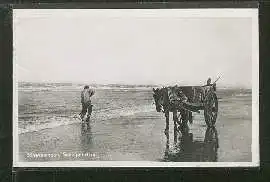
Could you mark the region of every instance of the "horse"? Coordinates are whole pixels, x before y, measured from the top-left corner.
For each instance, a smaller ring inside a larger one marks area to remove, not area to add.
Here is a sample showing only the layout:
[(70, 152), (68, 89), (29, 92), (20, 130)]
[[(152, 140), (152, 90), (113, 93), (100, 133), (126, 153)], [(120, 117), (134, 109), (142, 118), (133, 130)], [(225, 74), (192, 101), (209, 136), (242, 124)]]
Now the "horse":
[[(187, 126), (188, 120), (191, 124), (192, 122), (192, 112), (180, 106), (185, 102), (190, 100), (191, 96), (187, 93), (189, 93), (193, 96), (190, 89), (186, 88), (182, 88), (177, 86), (172, 86), (174, 87), (162, 87), (161, 89), (157, 88), (157, 89), (153, 88), (153, 96), (155, 103), (157, 113), (158, 112), (162, 112), (165, 114), (166, 122), (166, 126), (164, 131), (165, 135), (169, 135), (169, 113), (171, 112), (173, 113), (174, 129), (174, 135), (176, 139), (176, 133), (180, 130), (185, 133), (185, 129), (188, 129), (188, 124)], [(178, 117), (178, 112), (180, 112), (179, 116)]]

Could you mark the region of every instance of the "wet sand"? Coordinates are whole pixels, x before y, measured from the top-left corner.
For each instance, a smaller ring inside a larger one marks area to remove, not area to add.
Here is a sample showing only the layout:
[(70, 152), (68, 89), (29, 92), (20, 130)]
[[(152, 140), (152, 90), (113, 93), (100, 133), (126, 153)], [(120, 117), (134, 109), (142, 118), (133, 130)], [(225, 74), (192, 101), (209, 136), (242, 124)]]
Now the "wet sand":
[(164, 114), (153, 112), (135, 114), (131, 116), (114, 119), (105, 120), (96, 122), (92, 120), (89, 127), (78, 123), (34, 132), (30, 132), (19, 135), (19, 151), (20, 161), (45, 161), (82, 160), (86, 161), (97, 160), (134, 161), (172, 161), (185, 162), (190, 161), (194, 162), (209, 161), (232, 162), (252, 162), (251, 153), (251, 121), (244, 118), (235, 118), (225, 115), (219, 114), (215, 130), (207, 130), (203, 116), (203, 112), (200, 114), (194, 114), (194, 121), (190, 128), (189, 134), (183, 136), (178, 133), (178, 141), (174, 143), (173, 125), (172, 116), (170, 118), (170, 133), (168, 139), (164, 133), (165, 125), (165, 119)]

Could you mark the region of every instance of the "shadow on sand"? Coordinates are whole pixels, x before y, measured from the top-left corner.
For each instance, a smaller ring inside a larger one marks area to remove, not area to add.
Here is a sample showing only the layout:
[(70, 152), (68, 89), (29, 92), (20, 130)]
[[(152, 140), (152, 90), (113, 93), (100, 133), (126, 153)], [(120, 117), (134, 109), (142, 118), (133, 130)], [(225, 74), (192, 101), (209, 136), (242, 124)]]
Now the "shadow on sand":
[(169, 137), (167, 134), (166, 137), (167, 139), (165, 152), (164, 157), (162, 160), (164, 162), (216, 162), (217, 160), (217, 151), (219, 147), (218, 135), (217, 131), (215, 127), (208, 127), (205, 133), (204, 141), (199, 141), (193, 140), (193, 134), (188, 132), (183, 132), (182, 136), (179, 137), (174, 149), (175, 150), (170, 150), (169, 147)]

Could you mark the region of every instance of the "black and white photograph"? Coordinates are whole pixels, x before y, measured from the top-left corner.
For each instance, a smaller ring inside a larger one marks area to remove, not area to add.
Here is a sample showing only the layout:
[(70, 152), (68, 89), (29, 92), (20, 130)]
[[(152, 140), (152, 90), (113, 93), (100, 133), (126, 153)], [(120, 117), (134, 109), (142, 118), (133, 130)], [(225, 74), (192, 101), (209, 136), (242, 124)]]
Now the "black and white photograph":
[(258, 9), (248, 9), (13, 9), (13, 167), (243, 167), (259, 166), (259, 52)]

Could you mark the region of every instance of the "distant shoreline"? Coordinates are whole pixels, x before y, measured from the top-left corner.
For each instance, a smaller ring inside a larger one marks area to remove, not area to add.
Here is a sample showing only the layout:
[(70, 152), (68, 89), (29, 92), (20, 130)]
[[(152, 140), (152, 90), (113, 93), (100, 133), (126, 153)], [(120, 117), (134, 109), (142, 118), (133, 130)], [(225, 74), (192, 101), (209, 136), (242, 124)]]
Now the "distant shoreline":
[[(179, 86), (201, 86), (203, 85), (199, 85), (183, 84), (184, 85), (178, 84), (124, 84), (112, 83), (106, 84), (92, 83), (87, 84), (93, 87), (110, 87), (129, 88), (142, 87), (153, 88), (162, 87), (178, 85)], [(65, 82), (38, 82), (22, 81), (18, 81), (20, 87), (22, 83), (23, 84), (27, 85), (28, 84), (32, 86), (34, 85), (39, 86), (49, 85), (56, 86), (74, 86), (72, 85), (79, 86), (83, 86), (88, 83)], [(252, 90), (252, 87), (242, 86), (235, 86), (227, 85), (229, 86), (219, 85), (217, 83), (217, 87), (220, 89), (241, 89)]]

